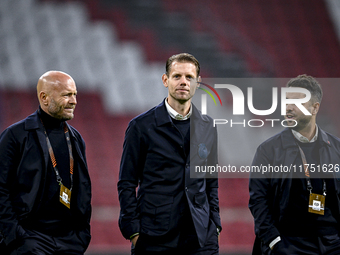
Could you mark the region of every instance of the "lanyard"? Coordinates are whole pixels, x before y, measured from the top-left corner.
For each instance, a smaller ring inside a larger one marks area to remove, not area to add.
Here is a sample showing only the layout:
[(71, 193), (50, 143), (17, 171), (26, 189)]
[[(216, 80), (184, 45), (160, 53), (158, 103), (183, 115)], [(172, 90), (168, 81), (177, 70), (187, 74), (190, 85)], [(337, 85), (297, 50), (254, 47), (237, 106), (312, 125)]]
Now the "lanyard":
[[(64, 123), (64, 132), (65, 134), (68, 147), (70, 162), (70, 176), (71, 186), (70, 191), (72, 191), (73, 185), (73, 176), (74, 160), (72, 152), (72, 147), (69, 132), (68, 128), (65, 122)], [(50, 157), (52, 164), (52, 166), (55, 172), (57, 181), (59, 184), (60, 186), (62, 183), (62, 179), (56, 166), (57, 166), (57, 164), (55, 156), (49, 139), (47, 135), (46, 129), (44, 127), (44, 133), (45, 135), (48, 148)]]
[[(313, 188), (311, 184), (310, 173), (308, 167), (307, 161), (305, 155), (303, 151), (299, 145), (297, 145), (300, 151), (301, 157), (304, 167), (304, 171), (306, 178), (307, 184), (307, 188), (309, 191), (311, 195), (312, 191)], [(323, 178), (323, 195), (326, 196), (326, 182)]]

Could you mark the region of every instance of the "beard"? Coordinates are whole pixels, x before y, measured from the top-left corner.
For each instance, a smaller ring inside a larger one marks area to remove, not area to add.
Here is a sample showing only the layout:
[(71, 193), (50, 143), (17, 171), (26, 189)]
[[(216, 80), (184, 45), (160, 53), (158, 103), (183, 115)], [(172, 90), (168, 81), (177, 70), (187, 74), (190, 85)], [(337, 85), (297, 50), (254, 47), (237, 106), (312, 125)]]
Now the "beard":
[[(74, 116), (74, 114), (66, 115), (68, 114), (63, 113), (63, 111), (65, 107), (59, 104), (58, 104), (52, 97), (51, 102), (48, 108), (48, 112), (49, 112), (51, 116), (62, 121), (64, 121), (71, 120)], [(72, 107), (73, 109), (75, 108), (73, 107)]]
[(293, 128), (292, 129), (299, 132), (300, 131), (304, 129), (311, 121), (312, 117), (310, 116), (304, 116), (300, 118), (299, 118), (296, 120), (297, 124), (296, 126), (292, 126), (289, 128)]

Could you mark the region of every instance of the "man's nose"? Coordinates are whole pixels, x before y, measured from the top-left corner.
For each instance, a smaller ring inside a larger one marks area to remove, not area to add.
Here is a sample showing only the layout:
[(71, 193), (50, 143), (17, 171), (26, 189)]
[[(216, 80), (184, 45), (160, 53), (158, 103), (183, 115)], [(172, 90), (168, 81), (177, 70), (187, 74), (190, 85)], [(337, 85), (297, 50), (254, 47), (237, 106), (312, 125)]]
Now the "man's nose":
[(77, 103), (76, 95), (74, 95), (70, 97), (70, 101), (68, 101), (72, 104), (76, 105)]
[(286, 111), (292, 111), (293, 109), (293, 104), (287, 104), (286, 107)]
[(184, 75), (182, 78), (181, 76), (180, 83), (180, 84), (186, 86), (184, 85), (189, 85), (190, 84)]

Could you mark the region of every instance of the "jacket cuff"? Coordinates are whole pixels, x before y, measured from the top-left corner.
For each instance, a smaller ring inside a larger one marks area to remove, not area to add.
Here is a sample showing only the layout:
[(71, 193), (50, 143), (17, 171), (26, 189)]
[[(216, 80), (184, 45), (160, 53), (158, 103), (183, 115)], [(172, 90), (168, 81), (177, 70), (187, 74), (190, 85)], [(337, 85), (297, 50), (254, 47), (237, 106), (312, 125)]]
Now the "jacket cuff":
[(140, 232), (140, 229), (139, 220), (134, 220), (127, 226), (124, 227), (126, 228), (121, 228), (122, 235), (123, 235), (125, 239), (130, 240), (133, 235)]
[(221, 232), (222, 231), (222, 227), (221, 226), (217, 226), (217, 232), (219, 236)]
[(220, 228), (220, 232), (222, 230), (222, 226), (220, 216), (219, 218), (219, 214), (215, 215), (211, 215), (211, 218), (212, 220), (216, 226), (216, 227)]
[(272, 251), (274, 249), (272, 248), (276, 245), (275, 244), (281, 241), (281, 237), (279, 235), (278, 237), (274, 239), (274, 240), (270, 242), (269, 246)]
[(140, 234), (138, 233), (134, 233), (136, 234), (131, 235), (129, 239), (131, 240), (132, 238)]
[(273, 229), (268, 230), (265, 234), (261, 236), (261, 238), (264, 244), (266, 244), (268, 247), (270, 243), (271, 242), (280, 235), (279, 231), (275, 228), (271, 228)]

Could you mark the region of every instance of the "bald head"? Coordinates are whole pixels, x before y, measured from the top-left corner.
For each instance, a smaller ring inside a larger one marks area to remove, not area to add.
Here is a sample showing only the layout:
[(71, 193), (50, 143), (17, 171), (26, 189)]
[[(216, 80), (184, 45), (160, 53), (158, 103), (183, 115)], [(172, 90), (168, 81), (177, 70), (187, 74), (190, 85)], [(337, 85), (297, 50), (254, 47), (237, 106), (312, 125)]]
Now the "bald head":
[(45, 112), (55, 118), (62, 120), (68, 120), (73, 118), (73, 114), (75, 107), (76, 103), (76, 96), (77, 92), (75, 83), (72, 77), (64, 72), (58, 71), (48, 71), (41, 76), (38, 81), (37, 88), (37, 95), (39, 100), (40, 106)]
[(70, 79), (74, 82), (71, 76), (66, 73), (59, 71), (49, 71), (45, 73), (39, 78), (37, 86), (37, 90), (39, 101), (40, 103), (40, 100), (39, 95), (41, 91), (47, 92), (51, 92), (54, 88), (62, 83), (68, 82), (66, 81)]

